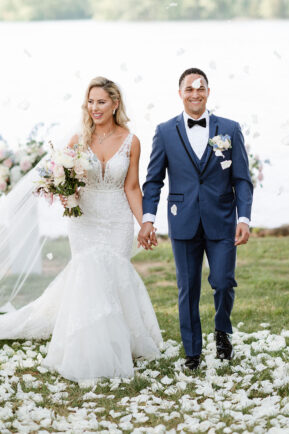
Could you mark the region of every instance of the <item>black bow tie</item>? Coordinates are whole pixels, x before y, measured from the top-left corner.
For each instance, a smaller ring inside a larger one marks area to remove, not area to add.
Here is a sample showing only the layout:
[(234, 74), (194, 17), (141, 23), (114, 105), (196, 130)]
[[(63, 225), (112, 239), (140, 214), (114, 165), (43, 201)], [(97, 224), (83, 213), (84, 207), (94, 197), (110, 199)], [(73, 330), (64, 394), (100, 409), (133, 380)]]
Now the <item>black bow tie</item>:
[(188, 118), (188, 127), (191, 128), (195, 126), (195, 125), (199, 125), (205, 128), (206, 128), (206, 118), (203, 118), (199, 120), (194, 120), (190, 118)]

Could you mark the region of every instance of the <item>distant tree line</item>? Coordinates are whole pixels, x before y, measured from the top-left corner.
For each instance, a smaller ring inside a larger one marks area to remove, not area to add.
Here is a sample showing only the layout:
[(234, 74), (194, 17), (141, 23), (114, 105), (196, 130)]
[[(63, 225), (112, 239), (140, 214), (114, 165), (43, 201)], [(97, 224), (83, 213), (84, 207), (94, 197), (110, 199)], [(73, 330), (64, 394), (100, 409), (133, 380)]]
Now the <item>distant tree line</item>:
[(0, 0), (0, 21), (17, 21), (82, 19), (111, 20), (137, 20), (142, 21), (165, 20), (195, 20), (218, 19), (246, 18), (261, 19), (289, 18), (289, 0), (41, 0)]

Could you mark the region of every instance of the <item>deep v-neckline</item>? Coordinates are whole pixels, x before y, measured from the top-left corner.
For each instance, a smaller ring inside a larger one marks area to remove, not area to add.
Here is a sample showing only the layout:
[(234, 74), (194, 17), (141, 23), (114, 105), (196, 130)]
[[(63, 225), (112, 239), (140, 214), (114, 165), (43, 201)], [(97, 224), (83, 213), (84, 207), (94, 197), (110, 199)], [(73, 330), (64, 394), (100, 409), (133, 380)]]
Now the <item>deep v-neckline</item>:
[(128, 138), (130, 135), (130, 133), (128, 133), (124, 140), (118, 149), (112, 156), (112, 157), (105, 161), (102, 161), (93, 150), (92, 150), (90, 145), (88, 145), (89, 150), (100, 164), (102, 169), (102, 178), (103, 180), (105, 176), (106, 168), (107, 164), (118, 154), (126, 143)]

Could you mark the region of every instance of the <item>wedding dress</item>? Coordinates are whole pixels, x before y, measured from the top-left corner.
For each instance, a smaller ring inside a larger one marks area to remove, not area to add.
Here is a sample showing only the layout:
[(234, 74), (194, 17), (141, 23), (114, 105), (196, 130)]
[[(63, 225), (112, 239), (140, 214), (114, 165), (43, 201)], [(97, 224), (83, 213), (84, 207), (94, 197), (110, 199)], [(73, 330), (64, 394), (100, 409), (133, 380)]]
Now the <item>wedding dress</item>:
[(130, 262), (134, 231), (133, 217), (124, 190), (124, 184), (130, 161), (130, 149), (133, 136), (130, 132), (119, 149), (104, 166), (89, 147), (88, 151), (92, 158), (92, 168), (88, 172), (88, 181), (85, 187), (81, 189), (79, 204), (83, 212), (83, 216), (69, 219), (69, 237), (72, 259), (38, 299), (16, 311), (0, 316), (0, 339), (39, 338), (47, 339), (52, 333), (52, 338), (43, 365), (58, 372), (67, 379), (80, 382), (91, 381), (100, 377), (133, 377), (133, 358), (142, 357), (149, 359), (158, 357), (159, 351), (158, 347), (162, 340), (157, 320), (149, 296), (141, 279)]

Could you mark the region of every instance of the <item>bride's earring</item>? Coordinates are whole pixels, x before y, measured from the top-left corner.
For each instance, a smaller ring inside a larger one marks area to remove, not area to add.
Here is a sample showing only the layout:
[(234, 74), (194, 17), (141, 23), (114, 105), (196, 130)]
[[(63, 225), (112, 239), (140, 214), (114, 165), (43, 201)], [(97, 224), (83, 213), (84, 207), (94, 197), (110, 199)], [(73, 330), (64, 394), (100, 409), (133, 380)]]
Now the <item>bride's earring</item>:
[(113, 115), (115, 115), (116, 111), (116, 109), (113, 110)]

